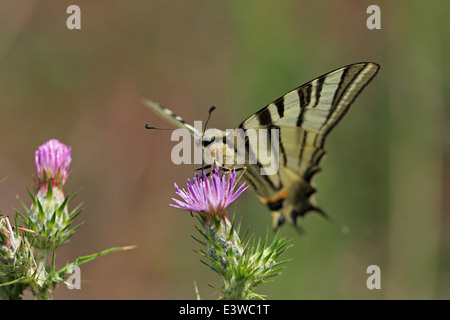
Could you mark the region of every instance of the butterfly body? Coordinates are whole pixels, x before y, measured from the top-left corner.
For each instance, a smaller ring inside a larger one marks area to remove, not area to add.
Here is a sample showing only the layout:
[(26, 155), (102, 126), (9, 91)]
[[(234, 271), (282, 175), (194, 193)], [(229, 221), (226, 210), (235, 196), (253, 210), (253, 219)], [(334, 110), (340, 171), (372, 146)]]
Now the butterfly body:
[[(328, 73), (309, 82), (289, 92), (266, 106), (245, 120), (234, 129), (225, 131), (214, 129), (209, 129), (203, 133), (193, 127), (171, 111), (150, 100), (144, 101), (148, 108), (178, 127), (186, 129), (199, 140), (219, 166), (229, 169), (243, 169), (244, 178), (251, 186), (262, 203), (268, 207), (272, 215), (274, 229), (286, 222), (296, 224), (299, 218), (312, 211), (325, 215), (324, 211), (315, 203), (314, 198), (316, 191), (313, 179), (321, 169), (320, 165), (325, 155), (324, 145), (326, 136), (342, 118), (355, 98), (377, 73), (380, 66), (374, 63), (368, 62), (353, 64)], [(270, 155), (272, 161), (277, 161), (279, 169), (271, 174), (267, 174), (268, 165), (257, 153), (259, 139), (263, 129), (268, 132), (262, 144), (273, 151)], [(245, 161), (236, 161), (240, 154)]]

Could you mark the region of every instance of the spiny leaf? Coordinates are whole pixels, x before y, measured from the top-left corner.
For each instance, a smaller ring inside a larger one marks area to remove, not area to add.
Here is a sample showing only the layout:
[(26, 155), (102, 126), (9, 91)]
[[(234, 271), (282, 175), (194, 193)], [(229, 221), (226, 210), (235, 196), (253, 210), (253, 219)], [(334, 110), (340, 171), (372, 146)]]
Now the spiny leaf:
[(28, 225), (28, 218), (26, 218), (23, 214), (18, 211), (19, 210), (14, 209), (14, 213), (15, 211), (16, 215), (19, 215), (23, 222)]
[(40, 201), (38, 200), (37, 199), (38, 211), (38, 217), (40, 221), (45, 221), (45, 213), (42, 206)]
[(81, 203), (79, 204), (73, 209), (71, 211), (69, 214), (70, 219), (73, 220), (76, 216), (82, 212), (82, 209), (81, 208), (82, 204)]
[(52, 184), (51, 179), (48, 184), (46, 197), (48, 201), (49, 200), (52, 198), (53, 192)]
[[(27, 188), (28, 189), (26, 189), (31, 199), (33, 205), (35, 206), (38, 204), (36, 203), (37, 201), (32, 192)], [(20, 201), (23, 205), (24, 205), (22, 201)], [(26, 206), (23, 207), (26, 208)]]
[(19, 227), (18, 218), (17, 214), (15, 215), (14, 216), (14, 224), (15, 236), (18, 237), (19, 235)]
[(73, 196), (70, 197), (69, 202), (69, 203), (79, 194), (80, 190), (79, 190), (75, 192)]
[(56, 224), (56, 216), (57, 212), (55, 210), (49, 222), (48, 223), (48, 227), (50, 230), (54, 229), (54, 228)]
[(61, 204), (57, 210), (57, 211), (59, 215), (62, 214), (67, 204), (68, 198), (69, 197), (65, 197), (64, 201)]
[(203, 241), (199, 239), (194, 236), (191, 235), (192, 238), (201, 244), (201, 245), (206, 246), (206, 242)]

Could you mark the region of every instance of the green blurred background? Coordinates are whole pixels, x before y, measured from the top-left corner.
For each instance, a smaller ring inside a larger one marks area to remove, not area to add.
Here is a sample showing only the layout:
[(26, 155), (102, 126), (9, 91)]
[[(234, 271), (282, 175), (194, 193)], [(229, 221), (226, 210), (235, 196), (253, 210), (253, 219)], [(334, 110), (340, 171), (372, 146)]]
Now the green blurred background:
[[(219, 105), (209, 124), (220, 129), (232, 128), (254, 112), (291, 89), (329, 71), (354, 62), (373, 61), (382, 65), (379, 74), (358, 98), (343, 121), (330, 135), (327, 142), (328, 156), (317, 179), (318, 202), (337, 223), (312, 215), (301, 222), (306, 232), (301, 236), (289, 225), (280, 230), (295, 245), (281, 257), (292, 259), (275, 281), (261, 286), (258, 292), (272, 299), (450, 299), (449, 171), (450, 155), (448, 120), (449, 84), (450, 2), (445, 0), (428, 2), (411, 0), (233, 1), (184, 0), (180, 1), (87, 1), (0, 1), (0, 178), (8, 177), (0, 185), (0, 209), (10, 216), (19, 205), (16, 194), (29, 205), (26, 187), (33, 188), (34, 150), (49, 138), (56, 138), (73, 148), (72, 172), (65, 191), (72, 194), (81, 188), (77, 201), (84, 202), (84, 211), (77, 220), (85, 222), (68, 245), (57, 251), (57, 264), (61, 266), (77, 257), (114, 246), (137, 245), (136, 250), (111, 254), (81, 266), (82, 290), (69, 290), (62, 284), (55, 291), (55, 299), (194, 299), (194, 280), (203, 299), (218, 298), (207, 284), (220, 285), (217, 276), (198, 261), (200, 257), (192, 251), (200, 246), (189, 236), (196, 234), (190, 214), (168, 207), (174, 194), (173, 182), (183, 185), (196, 166), (175, 166), (170, 162), (171, 143), (169, 131), (145, 131), (145, 123), (163, 127), (168, 126), (141, 104), (143, 94), (169, 107), (189, 121), (204, 120), (211, 105)], [(249, 192), (238, 201), (237, 210), (243, 226), (260, 238), (270, 233), (271, 219), (267, 209)], [(68, 30), (66, 7), (75, 3), (81, 7), (81, 30)], [(368, 30), (366, 7), (375, 3), (381, 7), (381, 30)], [(366, 268), (374, 264), (381, 268), (381, 290), (368, 290)], [(349, 233), (342, 233), (339, 225), (349, 226)]]

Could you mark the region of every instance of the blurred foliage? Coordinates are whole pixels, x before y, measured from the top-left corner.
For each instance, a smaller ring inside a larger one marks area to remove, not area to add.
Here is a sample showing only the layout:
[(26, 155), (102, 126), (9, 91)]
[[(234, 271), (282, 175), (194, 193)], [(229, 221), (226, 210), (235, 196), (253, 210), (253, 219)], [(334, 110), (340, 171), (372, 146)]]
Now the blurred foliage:
[[(450, 146), (448, 142), (449, 100), (448, 58), (450, 39), (449, 1), (437, 0), (431, 4), (416, 0), (376, 1), (381, 9), (381, 30), (366, 29), (367, 7), (376, 2), (367, 0), (279, 1), (210, 1), (204, 0), (168, 2), (136, 0), (131, 3), (117, 0), (78, 3), (81, 9), (81, 30), (68, 30), (66, 9), (73, 1), (25, 0), (20, 3), (5, 1), (0, 2), (0, 179), (8, 178), (0, 184), (0, 205), (3, 212), (11, 215), (18, 203), (15, 196), (26, 199), (26, 187), (33, 185), (34, 149), (49, 138), (56, 138), (73, 147), (72, 174), (64, 191), (73, 194), (82, 186), (79, 196), (86, 206), (78, 220), (86, 222), (60, 254), (58, 261), (66, 261), (105, 247), (135, 243), (137, 249), (118, 255), (110, 255), (81, 269), (82, 290), (69, 290), (61, 285), (55, 292), (55, 299), (195, 299), (194, 279), (203, 299), (214, 298), (208, 283), (216, 284), (192, 250), (198, 245), (189, 236), (195, 232), (193, 218), (168, 206), (174, 194), (173, 182), (183, 183), (195, 166), (175, 166), (170, 163), (171, 140), (168, 131), (146, 131), (143, 125), (168, 126), (144, 108), (140, 101), (143, 94), (172, 109), (188, 121), (204, 120), (211, 105), (218, 105), (210, 124), (221, 129), (232, 128), (245, 118), (293, 88), (336, 68), (359, 61), (373, 61), (382, 65), (379, 74), (357, 99), (344, 120), (330, 135), (327, 142), (328, 156), (317, 179), (318, 202), (337, 223), (332, 223), (316, 216), (308, 216), (302, 221), (303, 235), (288, 225), (281, 230), (295, 244), (284, 257), (292, 259), (280, 277), (262, 288), (270, 299), (450, 299), (450, 238), (449, 234)], [(238, 202), (236, 212), (241, 215), (242, 223), (258, 236), (264, 235), (271, 222), (267, 209), (249, 192)], [(366, 268), (373, 263), (381, 268), (382, 290), (368, 290)], [(349, 232), (343, 233), (340, 226), (348, 226)]]

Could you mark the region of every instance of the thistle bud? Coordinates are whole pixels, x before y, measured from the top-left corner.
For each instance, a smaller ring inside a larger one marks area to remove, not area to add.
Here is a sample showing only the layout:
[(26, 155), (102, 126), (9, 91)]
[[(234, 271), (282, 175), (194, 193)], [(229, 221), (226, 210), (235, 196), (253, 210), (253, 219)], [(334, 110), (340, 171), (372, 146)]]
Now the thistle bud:
[(37, 172), (37, 190), (36, 197), (30, 193), (32, 200), (32, 205), (29, 212), (29, 227), (36, 232), (33, 244), (42, 249), (47, 249), (53, 247), (58, 247), (66, 242), (74, 230), (69, 230), (68, 228), (74, 217), (68, 210), (68, 198), (64, 196), (63, 188), (67, 179), (70, 174), (69, 168), (72, 160), (71, 155), (71, 147), (67, 146), (55, 139), (51, 139), (39, 147), (35, 153), (35, 161)]

